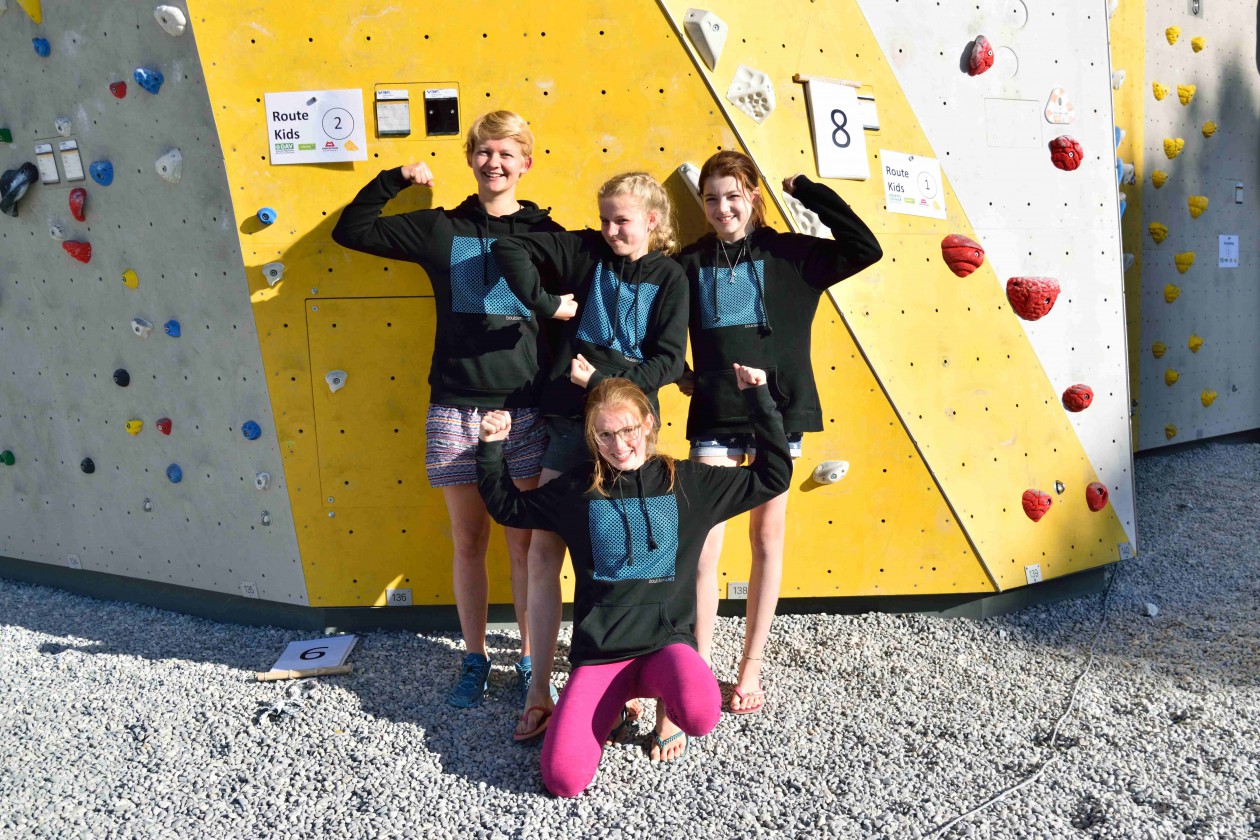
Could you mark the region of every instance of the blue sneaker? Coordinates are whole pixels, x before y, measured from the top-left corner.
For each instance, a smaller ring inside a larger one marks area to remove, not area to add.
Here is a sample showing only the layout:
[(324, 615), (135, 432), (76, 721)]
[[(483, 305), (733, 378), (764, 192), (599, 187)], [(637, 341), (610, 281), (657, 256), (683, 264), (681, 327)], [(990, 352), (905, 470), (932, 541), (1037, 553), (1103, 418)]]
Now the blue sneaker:
[[(532, 678), (532, 666), (531, 657), (525, 656), (514, 666), (518, 679), (519, 704), (523, 706), (527, 698)], [(553, 703), (558, 702), (558, 694), (554, 686), (549, 684), (549, 693)]]
[(491, 664), (486, 656), (476, 653), (467, 653), (461, 661), (459, 678), (447, 696), (447, 703), (453, 707), (466, 709), (479, 707), (482, 703), (484, 694), (488, 687), (488, 680)]

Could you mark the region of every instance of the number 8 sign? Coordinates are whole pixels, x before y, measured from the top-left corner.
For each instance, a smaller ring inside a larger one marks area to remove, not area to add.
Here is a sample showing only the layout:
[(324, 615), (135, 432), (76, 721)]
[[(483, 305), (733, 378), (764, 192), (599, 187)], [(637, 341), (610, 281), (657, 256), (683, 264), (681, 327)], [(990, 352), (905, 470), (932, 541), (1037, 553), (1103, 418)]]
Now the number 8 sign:
[(811, 79), (807, 85), (811, 120), (819, 175), (824, 178), (837, 178), (861, 180), (870, 179), (870, 170), (856, 89), (851, 86)]

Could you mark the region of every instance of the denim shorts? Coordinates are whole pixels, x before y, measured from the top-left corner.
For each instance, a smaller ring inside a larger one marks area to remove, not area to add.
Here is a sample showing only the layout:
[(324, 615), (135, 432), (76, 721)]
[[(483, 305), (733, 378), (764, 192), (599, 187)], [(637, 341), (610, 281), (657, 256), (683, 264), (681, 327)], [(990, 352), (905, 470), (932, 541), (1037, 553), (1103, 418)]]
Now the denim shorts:
[(590, 462), (592, 458), (585, 439), (585, 430), (583, 422), (564, 417), (548, 416), (546, 422), (548, 441), (546, 449), (542, 456), (541, 464), (542, 468), (562, 473), (582, 464)]
[[(727, 457), (741, 460), (746, 454), (750, 462), (756, 456), (755, 435), (745, 433), (722, 435), (690, 441), (690, 457)], [(793, 433), (787, 435), (791, 457), (794, 459), (801, 458), (803, 433)]]

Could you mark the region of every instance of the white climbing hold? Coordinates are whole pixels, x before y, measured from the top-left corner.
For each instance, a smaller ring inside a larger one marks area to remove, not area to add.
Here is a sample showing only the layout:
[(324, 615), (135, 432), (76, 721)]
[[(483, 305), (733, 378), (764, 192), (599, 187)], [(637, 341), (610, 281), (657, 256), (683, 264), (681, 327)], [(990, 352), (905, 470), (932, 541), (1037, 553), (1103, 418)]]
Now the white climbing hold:
[(335, 393), (346, 385), (347, 374), (344, 370), (335, 370), (328, 372), (325, 376), (325, 380), (331, 392)]
[(725, 98), (756, 121), (761, 124), (773, 111), (776, 104), (773, 84), (768, 76), (762, 72), (741, 64), (737, 70)]
[(152, 323), (142, 318), (137, 317), (131, 320), (130, 324), (133, 332), (136, 336), (143, 339), (149, 336), (153, 328)]
[(285, 265), (281, 262), (273, 262), (263, 265), (262, 270), (269, 286), (273, 286), (282, 279), (285, 269)]
[(1074, 106), (1064, 88), (1059, 87), (1052, 90), (1044, 112), (1046, 120), (1053, 124), (1069, 124), (1075, 120)]
[(684, 29), (710, 70), (714, 70), (722, 52), (728, 32), (728, 25), (712, 12), (701, 9), (688, 9), (684, 19)]
[(182, 153), (177, 149), (172, 149), (165, 154), (158, 158), (155, 164), (155, 169), (158, 175), (165, 181), (172, 184), (178, 184), (182, 177)]
[(154, 16), (157, 22), (167, 34), (177, 37), (183, 34), (187, 26), (187, 20), (184, 12), (175, 6), (167, 5), (158, 5), (154, 11)]
[(62, 116), (55, 119), (55, 129), (57, 134), (64, 137), (70, 135), (72, 130), (72, 121), (67, 117)]
[(269, 488), (271, 480), (270, 474), (266, 472), (257, 472), (255, 478), (255, 486), (257, 490), (264, 491)]
[(1109, 20), (1114, 16), (1118, 8), (1120, 0), (1107, 0), (1106, 4), (1107, 16)]
[(1135, 254), (1126, 251), (1123, 255), (1123, 265), (1125, 272), (1135, 264)]
[(49, 227), (49, 234), (54, 240), (63, 241), (67, 238), (63, 224), (57, 221), (51, 221)]
[(835, 460), (822, 462), (814, 469), (812, 477), (817, 484), (833, 484), (838, 482), (846, 476), (850, 466), (848, 461)]
[(1120, 69), (1113, 72), (1111, 76), (1111, 85), (1114, 90), (1120, 90), (1126, 78), (1126, 72), (1124, 69)]
[(829, 229), (822, 223), (820, 218), (817, 214), (810, 210), (801, 202), (785, 192), (781, 195), (795, 221), (798, 232), (819, 238), (834, 239)]
[(676, 169), (678, 173), (695, 199), (703, 205), (699, 187), (699, 176), (700, 170), (693, 164), (689, 162), (685, 162)]

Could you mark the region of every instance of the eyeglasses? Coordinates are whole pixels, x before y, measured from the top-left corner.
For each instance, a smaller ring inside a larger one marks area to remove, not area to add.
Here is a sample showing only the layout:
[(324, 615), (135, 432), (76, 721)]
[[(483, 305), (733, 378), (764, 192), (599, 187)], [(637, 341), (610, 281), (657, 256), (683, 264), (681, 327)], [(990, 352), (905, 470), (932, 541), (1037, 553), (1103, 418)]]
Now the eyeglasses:
[(610, 447), (617, 437), (624, 443), (632, 446), (638, 443), (643, 431), (641, 425), (627, 427), (613, 431), (596, 431), (595, 436), (599, 447)]

